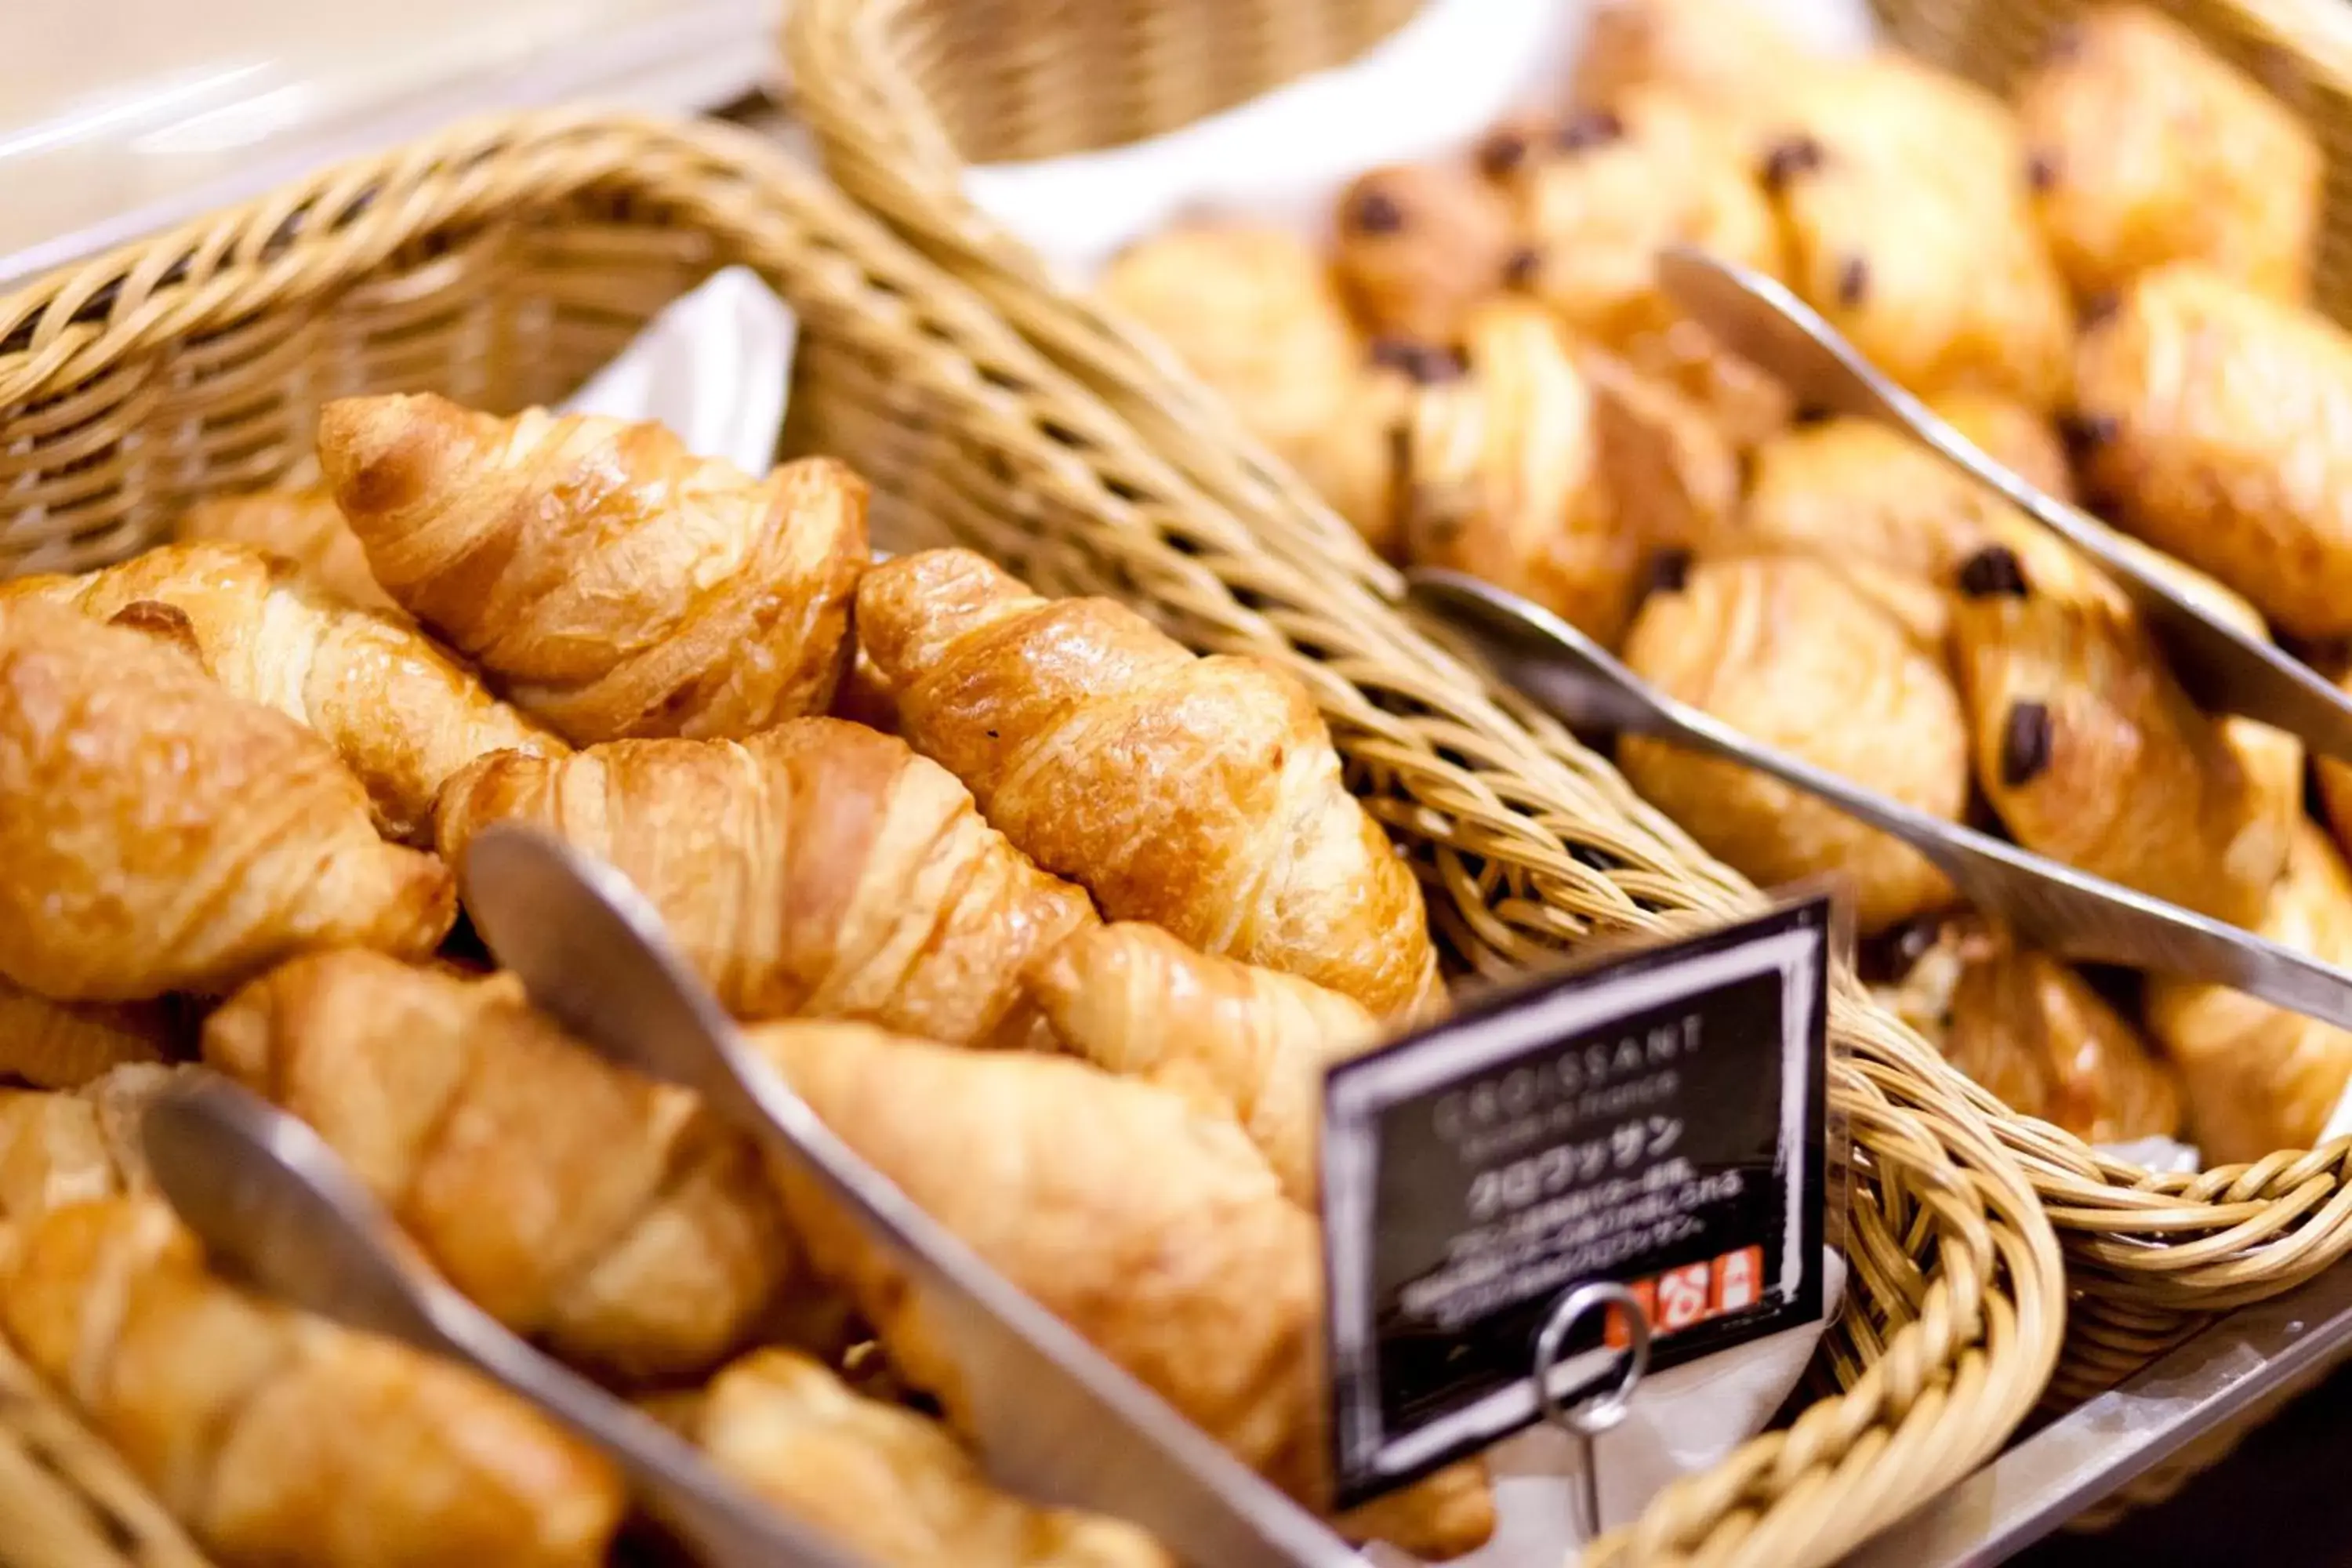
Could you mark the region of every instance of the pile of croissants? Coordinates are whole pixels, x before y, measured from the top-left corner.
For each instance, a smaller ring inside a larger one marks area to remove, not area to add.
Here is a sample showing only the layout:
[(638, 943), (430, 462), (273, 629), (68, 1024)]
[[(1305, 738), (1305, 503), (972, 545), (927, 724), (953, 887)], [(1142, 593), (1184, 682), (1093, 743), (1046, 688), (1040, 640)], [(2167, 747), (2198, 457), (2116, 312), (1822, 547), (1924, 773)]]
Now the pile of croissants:
[[(836, 1132), (987, 1260), (1273, 1481), (1314, 1508), (1328, 1504), (1313, 1147), (1322, 1066), (1445, 1004), (1415, 875), (1346, 788), (1327, 730), (1293, 679), (1247, 659), (1195, 657), (1115, 602), (1042, 599), (984, 559), (954, 550), (873, 563), (861, 480), (833, 460), (799, 459), (759, 479), (692, 454), (661, 426), (533, 411), (500, 418), (425, 395), (343, 399), (320, 411), (317, 489), (212, 500), (184, 519), (178, 539), (101, 571), (0, 583), (0, 1332), (226, 1563), (581, 1565), (603, 1561), (626, 1510), (606, 1464), (460, 1371), (254, 1297), (216, 1274), (143, 1175), (138, 1110), (176, 1072), (224, 1073), (315, 1127), (449, 1280), (503, 1324), (672, 1420), (730, 1471), (878, 1564), (1165, 1564), (1163, 1549), (1129, 1524), (1049, 1510), (996, 1489), (960, 1436), (960, 1390), (916, 1300), (857, 1226), (677, 1089), (636, 1079), (579, 1046), (460, 938), (453, 864), (485, 824), (532, 823), (625, 871), (761, 1053)], [(1438, 1558), (1478, 1545), (1494, 1517), (1482, 1468), (1460, 1464), (1339, 1520), (1346, 1531)]]
[[(1659, 248), (1690, 243), (1778, 279), (1970, 440), (2043, 489), (2083, 500), (2209, 609), (2340, 676), (2352, 630), (2352, 339), (2307, 306), (2324, 163), (2306, 127), (2175, 22), (2143, 7), (2091, 7), (2057, 33), (2008, 101), (1893, 52), (1832, 59), (1807, 52), (1744, 0), (1603, 0), (1559, 110), (1506, 123), (1462, 159), (1371, 170), (1341, 195), (1327, 251), (1293, 231), (1201, 216), (1138, 243), (1112, 261), (1099, 293), (1161, 337), (1384, 555), (1480, 574), (1567, 617), (1658, 687), (1762, 741), (1937, 816), (2001, 831), (2030, 849), (2341, 963), (2352, 963), (2352, 879), (2325, 822), (2352, 842), (2352, 774), (2324, 763), (2315, 821), (2295, 739), (2193, 704), (2124, 595), (2076, 552), (1894, 430), (1805, 408), (1670, 304), (1654, 278)], [(2179, 1134), (2220, 1163), (2310, 1145), (2352, 1074), (2352, 1035), (2202, 985), (2072, 970), (1974, 915), (1926, 859), (1810, 797), (1729, 764), (1630, 737), (1616, 749), (1625, 776), (1714, 854), (1763, 884), (1843, 876), (1892, 1000), (1959, 1065), (2021, 1110), (2100, 1142)]]

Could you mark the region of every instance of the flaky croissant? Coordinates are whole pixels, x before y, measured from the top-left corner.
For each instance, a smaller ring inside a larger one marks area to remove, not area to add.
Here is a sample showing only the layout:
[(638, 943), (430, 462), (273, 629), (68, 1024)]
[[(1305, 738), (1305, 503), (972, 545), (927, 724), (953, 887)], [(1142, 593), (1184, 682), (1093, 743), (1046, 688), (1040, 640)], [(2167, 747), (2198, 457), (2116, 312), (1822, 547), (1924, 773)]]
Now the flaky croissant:
[(2287, 787), (2264, 789), (2217, 723), (2197, 710), (2168, 668), (2154, 640), (2119, 589), (2053, 537), (2018, 519), (2000, 527), (2000, 539), (1959, 567), (1953, 624), (1954, 661), (1969, 716), (1977, 781), (2013, 837), (2025, 847), (2116, 882), (2235, 924), (2252, 925), (2286, 860), (2290, 821), (2299, 814), (2300, 757), (2287, 761)]
[(0, 1083), (13, 1079), (43, 1089), (74, 1089), (119, 1064), (163, 1061), (169, 1053), (176, 1033), (169, 1005), (153, 1002), (117, 1005), (58, 1003), (0, 978)]
[(173, 535), (181, 542), (211, 542), (247, 546), (294, 563), (309, 582), (359, 606), (406, 618), (406, 615), (375, 581), (362, 545), (332, 498), (322, 486), (297, 490), (272, 490), (215, 497), (194, 505), (174, 522)]
[(2182, 25), (2142, 5), (2102, 5), (2059, 31), (2042, 65), (2021, 86), (2018, 100), (2038, 215), (2057, 259), (2078, 293), (2090, 298), (2117, 290), (2140, 271), (2175, 260), (2201, 261), (2269, 296), (2298, 304), (2307, 294), (2326, 166), (2320, 149), (2302, 120), (2209, 50)]
[(2019, 945), (2011, 934), (1969, 917), (1948, 921), (1892, 998), (1899, 1013), (1933, 1039), (1947, 1058), (2018, 1112), (2052, 1122), (2094, 1144), (2179, 1135), (2183, 1108), (2178, 1078), (2116, 1010), (2073, 968), (2047, 953)]
[(2352, 633), (2352, 336), (2317, 314), (2279, 304), (2201, 267), (2180, 262), (2142, 274), (2124, 291), (2118, 308), (2084, 331), (2076, 358), (2074, 426), (2085, 489), (2113, 502), (2116, 521), (2155, 546), (2210, 574), (2249, 600), (2284, 633), (2316, 640)]
[(662, 426), (531, 410), (509, 419), (475, 412), (429, 395), (337, 399), (320, 414), (320, 464), (384, 591), (501, 683), (508, 697), (577, 744), (642, 735), (741, 736), (780, 720), (825, 710), (847, 661), (849, 599), (867, 557), (865, 482), (843, 465), (822, 458), (793, 462), (756, 480), (722, 460), (697, 457)]
[(0, 1089), (0, 1222), (25, 1225), (58, 1208), (148, 1189), (146, 1165), (137, 1132), (146, 1104), (163, 1088), (194, 1068), (133, 1061), (114, 1067), (69, 1092)]
[(897, 689), (907, 738), (969, 784), (987, 817), (1046, 868), (1085, 884), (1109, 918), (1152, 921), (1197, 948), (1295, 973), (1346, 994), (1382, 1016), (1424, 1009), (1442, 998), (1419, 886), (1375, 823), (1346, 789), (1328, 731), (1299, 683), (1254, 658), (1196, 658), (1131, 610), (1104, 598), (1045, 601), (977, 554), (944, 549), (899, 558), (874, 570), (861, 586), (857, 612), (861, 640)]
[(507, 1326), (600, 1372), (631, 1381), (699, 1374), (741, 1346), (795, 1273), (793, 1251), (751, 1145), (703, 1115), (688, 1092), (634, 1077), (583, 1049), (499, 979), (467, 982), (355, 951), (299, 958), (244, 987), (205, 1022), (205, 1059), (313, 1126), (457, 1289)]
[[(2197, 1143), (2209, 1164), (2257, 1160), (2282, 1149), (2305, 1149), (2316, 1141), (2352, 1074), (2352, 1032), (2270, 1005), (2238, 992), (2150, 975), (2146, 1002), (2147, 1025), (2180, 1070)], [(2285, 873), (2273, 888), (2257, 929), (2265, 937), (2337, 966), (2352, 964), (2352, 877), (2336, 847), (2315, 823), (2298, 819)]]
[(0, 602), (0, 974), (41, 994), (66, 1000), (141, 1000), (173, 991), (223, 991), (285, 955), (335, 945), (362, 945), (419, 958), (434, 949), (453, 922), (456, 899), (449, 872), (436, 858), (383, 843), (371, 825), (366, 793), (318, 735), (275, 710), (232, 697), (187, 657), (140, 632), (94, 623), (79, 613), (36, 600)]
[(1352, 999), (1293, 975), (1202, 953), (1150, 924), (1121, 922), (1082, 932), (1062, 944), (1038, 965), (1030, 983), (1056, 1039), (1065, 1048), (1111, 1072), (1144, 1079), (1237, 1119), (1296, 1201), (1312, 1207), (1318, 1192), (1317, 1142), (1323, 1069), (1375, 1042), (1378, 1022)]
[(1174, 1562), (1147, 1533), (1124, 1521), (1034, 1504), (997, 1489), (950, 1433), (920, 1414), (860, 1395), (820, 1363), (789, 1351), (756, 1351), (723, 1370), (698, 1402), (687, 1432), (721, 1470), (877, 1568), (1174, 1568)]
[[(1958, 820), (1968, 797), (1967, 734), (1958, 701), (1937, 655), (1916, 645), (1906, 629), (1829, 564), (1801, 556), (1754, 556), (1697, 561), (1679, 584), (1663, 584), (1645, 601), (1625, 645), (1627, 664), (1669, 694), (1719, 718), (1749, 737), (1945, 820)], [(1917, 852), (1811, 796), (1737, 764), (1628, 734), (1619, 742), (1618, 763), (1636, 789), (1678, 821), (1708, 850), (1763, 885), (1837, 873), (1853, 885), (1857, 929), (1866, 934), (1951, 901), (1953, 889)]]
[(622, 1490), (599, 1459), (557, 1435), (519, 1404), (435, 1358), (292, 1312), (229, 1287), (207, 1272), (197, 1243), (157, 1200), (116, 1197), (58, 1209), (0, 1243), (0, 1322), (33, 1367), (72, 1401), (163, 1503), (226, 1565), (307, 1563), (321, 1568), (398, 1568), (471, 1562), (580, 1568), (601, 1563), (622, 1512)]
[(0, 596), (31, 595), (70, 605), (100, 621), (160, 605), (173, 612), (204, 668), (236, 696), (277, 709), (320, 733), (366, 788), (385, 836), (411, 843), (428, 839), (432, 805), (446, 778), (475, 757), (495, 750), (563, 751), (563, 742), (488, 692), (478, 678), (405, 623), (355, 607), (303, 582), (297, 569), (244, 547), (216, 544), (163, 545), (119, 564), (76, 577), (31, 577), (0, 586)]
[(681, 951), (731, 1011), (748, 1018), (795, 1015), (859, 1018), (955, 1044), (1024, 1044), (1037, 1019), (1020, 983), (1026, 965), (1096, 917), (1085, 892), (1042, 871), (981, 817), (957, 779), (898, 740), (837, 719), (793, 721), (742, 742), (649, 741), (609, 742), (562, 759), (506, 752), (486, 758), (452, 779), (440, 805), (437, 842), (453, 863), (484, 825), (513, 819), (548, 830), (620, 868), (662, 914)]
[[(1181, 1096), (1066, 1058), (1023, 1052), (970, 1053), (853, 1026), (802, 1023), (756, 1026), (751, 1042), (831, 1129), (980, 1256), (1255, 1469), (1311, 1507), (1328, 1501), (1328, 1454), (1319, 1355), (1321, 1268), (1315, 1220), (1286, 1197), (1264, 1160), (1229, 1121), (1198, 1115)], [(934, 1394), (960, 1424), (968, 1414), (953, 1361), (894, 1266), (795, 1169), (778, 1170), (788, 1213), (819, 1271), (848, 1293), (910, 1381)], [(1428, 1557), (1453, 1555), (1478, 1545), (1493, 1529), (1492, 1498), (1475, 1464), (1444, 1470), (1381, 1504), (1383, 1539)]]
[(1467, 374), (1421, 389), (1411, 413), (1405, 450), (1403, 502), (1405, 551), (1413, 563), (1465, 572), (1517, 593), (1554, 612), (1609, 647), (1622, 636), (1645, 537), (1613, 508), (1602, 475), (1593, 394), (1561, 329), (1545, 310), (1524, 300), (1496, 300), (1473, 311), (1466, 331)]

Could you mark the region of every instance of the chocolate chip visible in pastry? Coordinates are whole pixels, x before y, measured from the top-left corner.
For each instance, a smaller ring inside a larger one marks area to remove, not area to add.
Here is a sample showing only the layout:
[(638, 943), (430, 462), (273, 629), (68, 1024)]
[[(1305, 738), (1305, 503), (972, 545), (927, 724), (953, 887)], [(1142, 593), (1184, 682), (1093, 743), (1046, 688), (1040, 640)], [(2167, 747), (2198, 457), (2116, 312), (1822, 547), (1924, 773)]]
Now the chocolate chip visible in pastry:
[(2001, 595), (2022, 597), (2030, 591), (2021, 562), (2009, 547), (1996, 543), (1979, 551), (1963, 563), (1958, 576), (1959, 592), (1972, 599)]
[(1836, 285), (1836, 296), (1839, 303), (1849, 308), (1860, 307), (1866, 296), (1869, 284), (1869, 270), (1866, 261), (1858, 255), (1845, 259), (1839, 271)]
[(1759, 175), (1767, 189), (1778, 191), (1798, 175), (1819, 168), (1825, 157), (1821, 142), (1810, 135), (1800, 133), (1776, 142), (1767, 153)]
[(1384, 191), (1373, 189), (1360, 192), (1349, 209), (1346, 221), (1350, 227), (1366, 234), (1384, 234), (1395, 232), (1404, 226), (1404, 214), (1395, 200)]
[(2021, 787), (2049, 767), (2054, 737), (2048, 705), (2038, 701), (2021, 701), (2011, 705), (2004, 724), (2000, 766), (2003, 784), (2011, 788)]
[(1580, 112), (1563, 125), (1554, 138), (1555, 145), (1563, 152), (1579, 152), (1619, 140), (1625, 132), (1624, 123), (1617, 113), (1606, 109)]
[(1535, 281), (1539, 274), (1542, 263), (1542, 253), (1537, 247), (1526, 246), (1515, 250), (1505, 262), (1502, 275), (1505, 285), (1515, 289), (1524, 289)]
[(1682, 591), (1686, 585), (1693, 560), (1692, 552), (1685, 548), (1670, 548), (1655, 552), (1651, 557), (1645, 575), (1644, 593), (1674, 593)]
[(1488, 137), (1479, 145), (1477, 162), (1481, 171), (1490, 178), (1500, 179), (1517, 170), (1526, 161), (1530, 150), (1527, 136), (1518, 132), (1507, 130), (1496, 132)]
[(2057, 182), (2059, 170), (2057, 161), (2053, 155), (2045, 152), (2037, 152), (2029, 156), (2026, 167), (2026, 177), (2029, 188), (2037, 193), (2044, 193), (2053, 188)]
[(2068, 448), (2079, 457), (2112, 442), (2119, 432), (2119, 422), (2113, 416), (2071, 413), (2058, 416), (2057, 426)]

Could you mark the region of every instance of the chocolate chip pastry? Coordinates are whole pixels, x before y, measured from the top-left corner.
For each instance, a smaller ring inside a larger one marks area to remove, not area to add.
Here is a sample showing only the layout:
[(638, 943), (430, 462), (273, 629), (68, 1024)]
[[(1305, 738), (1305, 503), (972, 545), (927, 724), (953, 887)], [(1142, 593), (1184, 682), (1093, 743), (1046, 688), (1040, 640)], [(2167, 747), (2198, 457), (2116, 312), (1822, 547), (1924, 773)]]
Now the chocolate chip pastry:
[(2139, 5), (2094, 10), (2058, 34), (2044, 62), (2023, 85), (2018, 98), (2034, 208), (2058, 263), (2077, 292), (2087, 299), (2118, 290), (2142, 271), (2177, 260), (2201, 262), (2256, 291), (2292, 304), (2306, 298), (2325, 169), (2311, 131), (2251, 80), (2214, 56), (2180, 25)]
[(1972, 916), (1934, 921), (1904, 975), (1878, 991), (1880, 998), (1937, 1046), (1947, 1059), (2015, 1110), (2053, 1123), (2094, 1144), (2180, 1133), (2183, 1110), (2179, 1079), (2125, 1017), (2069, 965), (2045, 952), (2019, 945), (2011, 933)]
[(2034, 409), (2053, 407), (2064, 388), (2073, 327), (2066, 291), (2026, 205), (2018, 131), (2005, 106), (1971, 86), (1894, 56), (1817, 68), (1817, 89), (1791, 95), (1757, 151), (1762, 178), (1781, 222), (1790, 285), (1885, 374), (1920, 395), (1965, 387), (2000, 393)]
[(1468, 170), (1433, 164), (1401, 164), (1375, 170), (1352, 182), (1337, 206), (1336, 272), (1358, 318), (1374, 333), (1445, 344), (1458, 337), (1468, 310), (1500, 288), (1517, 245), (1510, 209), (1493, 187)]

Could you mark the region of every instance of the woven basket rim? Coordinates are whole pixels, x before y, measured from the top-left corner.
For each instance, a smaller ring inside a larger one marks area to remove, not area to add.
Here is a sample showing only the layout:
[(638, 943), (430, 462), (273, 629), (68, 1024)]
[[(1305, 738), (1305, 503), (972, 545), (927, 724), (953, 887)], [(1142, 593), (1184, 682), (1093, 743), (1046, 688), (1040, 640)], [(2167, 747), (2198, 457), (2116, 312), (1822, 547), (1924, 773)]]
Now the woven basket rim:
[[(786, 26), (786, 50), (801, 80), (818, 82), (806, 107), (832, 171), (842, 185), (958, 277), (978, 288), (1049, 353), (1088, 367), (1097, 390), (1132, 389), (1118, 405), (1150, 440), (1188, 424), (1234, 454), (1228, 474), (1245, 474), (1286, 535), (1270, 546), (1327, 550), (1350, 576), (1393, 595), (1394, 574), (1231, 418), (1219, 401), (1144, 331), (1064, 289), (1037, 258), (965, 198), (954, 144), (895, 55), (893, 30), (921, 0), (802, 0)], [(1990, 1121), (2024, 1166), (2078, 1264), (2078, 1280), (2094, 1291), (2189, 1312), (2221, 1310), (2288, 1289), (2352, 1251), (2352, 1138), (2194, 1173), (2158, 1173), (2096, 1151), (2066, 1131), (2018, 1114), (1937, 1058), (1945, 1088)], [(2284, 47), (2301, 47), (2315, 37), (2310, 16), (2293, 0), (2217, 0), (2246, 10), (2249, 23)], [(2351, 81), (2352, 50), (2329, 48), (2327, 68)], [(1168, 410), (1164, 422), (1151, 422), (1150, 407)]]

